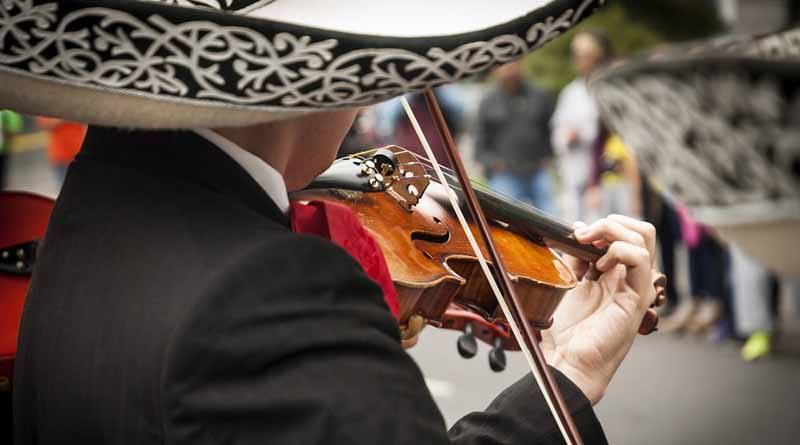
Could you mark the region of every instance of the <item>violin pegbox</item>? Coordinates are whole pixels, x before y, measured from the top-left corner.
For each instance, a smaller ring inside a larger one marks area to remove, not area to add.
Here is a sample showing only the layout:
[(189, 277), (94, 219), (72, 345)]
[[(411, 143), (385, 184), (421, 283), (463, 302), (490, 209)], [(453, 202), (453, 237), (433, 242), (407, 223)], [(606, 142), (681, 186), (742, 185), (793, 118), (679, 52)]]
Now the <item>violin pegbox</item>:
[(379, 193), (386, 192), (409, 212), (418, 204), (430, 182), (430, 177), (426, 174), (426, 170), (414, 154), (405, 149), (395, 146), (388, 146), (382, 148), (369, 150), (338, 159), (324, 172), (317, 176), (313, 182), (307, 186), (305, 190), (320, 189), (328, 189), (335, 190), (340, 194), (352, 195), (356, 196), (360, 193)]
[(371, 176), (370, 182), (374, 189), (386, 191), (410, 212), (419, 201), (430, 183), (430, 178), (427, 174), (425, 168), (413, 153), (401, 147), (395, 146), (387, 146), (370, 152), (362, 164), (362, 171)]

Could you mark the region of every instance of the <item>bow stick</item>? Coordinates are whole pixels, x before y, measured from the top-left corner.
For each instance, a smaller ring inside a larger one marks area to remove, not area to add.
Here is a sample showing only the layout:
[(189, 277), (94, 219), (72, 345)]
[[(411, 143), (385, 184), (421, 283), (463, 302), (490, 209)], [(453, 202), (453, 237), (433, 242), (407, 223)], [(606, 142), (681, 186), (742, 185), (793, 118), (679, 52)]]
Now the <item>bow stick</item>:
[(496, 280), (473, 236), (461, 211), (454, 192), (450, 187), (406, 99), (401, 97), (403, 106), (427, 154), (440, 181), (447, 191), (449, 199), (475, 253), (481, 267), (528, 362), (534, 377), (553, 415), (567, 445), (582, 445), (583, 442), (568, 408), (542, 353), (534, 330), (523, 316), (524, 312), (491, 236), (487, 222), (446, 122), (432, 90), (428, 89), (424, 93), (427, 105), (432, 114), (441, 139), (461, 187), (468, 207), (496, 270)]

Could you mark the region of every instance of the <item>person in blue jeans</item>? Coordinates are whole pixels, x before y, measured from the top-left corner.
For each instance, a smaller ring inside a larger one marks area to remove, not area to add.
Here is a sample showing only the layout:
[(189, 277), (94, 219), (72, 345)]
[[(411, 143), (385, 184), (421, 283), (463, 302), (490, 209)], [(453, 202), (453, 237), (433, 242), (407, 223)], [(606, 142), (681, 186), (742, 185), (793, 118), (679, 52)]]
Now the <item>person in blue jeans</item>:
[(488, 183), (490, 188), (503, 194), (529, 203), (533, 205), (539, 209), (548, 213), (554, 213), (553, 194), (553, 183), (551, 174), (549, 168), (546, 166), (528, 174), (518, 174), (505, 171), (492, 174)]
[(483, 98), (478, 111), (475, 139), (476, 159), (484, 168), (490, 187), (504, 195), (530, 203), (542, 210), (550, 213), (554, 212), (552, 179), (549, 166), (554, 152), (550, 144), (549, 125), (555, 103), (553, 97), (538, 87), (525, 81), (523, 77), (521, 61), (517, 61), (498, 67), (493, 74), (497, 85)]

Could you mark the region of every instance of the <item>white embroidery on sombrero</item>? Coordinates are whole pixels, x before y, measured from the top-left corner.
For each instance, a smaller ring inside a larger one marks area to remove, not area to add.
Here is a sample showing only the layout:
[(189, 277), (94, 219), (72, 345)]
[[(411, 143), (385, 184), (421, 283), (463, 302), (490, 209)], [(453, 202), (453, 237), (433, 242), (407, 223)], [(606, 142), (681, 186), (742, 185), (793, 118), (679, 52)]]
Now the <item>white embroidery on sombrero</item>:
[(232, 0), (147, 0), (150, 1), (157, 1), (174, 4), (182, 6), (198, 6), (211, 8), (216, 9), (225, 10), (230, 9), (233, 2)]
[(613, 67), (600, 77), (604, 78), (613, 77), (616, 73), (629, 67), (636, 69), (650, 62), (661, 64), (667, 60), (682, 60), (695, 57), (722, 57), (729, 56), (778, 61), (800, 61), (800, 26), (777, 33), (762, 36), (742, 35), (726, 36), (710, 40), (676, 45), (614, 62)]
[(146, 0), (149, 1), (153, 1), (174, 4), (181, 6), (198, 7), (202, 7), (230, 11), (243, 12), (274, 2), (275, 0), (218, 0)]
[(336, 54), (339, 43), (336, 39), (313, 41), (307, 36), (279, 33), (269, 38), (249, 28), (224, 26), (205, 21), (173, 23), (154, 13), (145, 21), (125, 12), (103, 7), (77, 9), (58, 20), (58, 3), (33, 4), (32, 0), (4, 0), (5, 15), (0, 21), (0, 69), (71, 85), (105, 88), (137, 95), (154, 96), (168, 100), (215, 102), (225, 104), (250, 106), (255, 109), (303, 110), (367, 105), (410, 91), (418, 91), (484, 71), (497, 64), (509, 61), (548, 42), (579, 21), (591, 6), (603, 4), (605, 0), (585, 0), (580, 6), (530, 26), (524, 38), (511, 34), (498, 36), (490, 40), (464, 44), (449, 51), (433, 47), (423, 55), (400, 48), (360, 49)]
[(732, 54), (743, 54), (760, 58), (772, 60), (787, 60), (791, 59), (796, 60), (800, 59), (800, 28), (796, 28), (762, 37), (736, 38), (730, 43), (706, 49), (709, 50), (718, 50), (725, 53)]
[(624, 136), (625, 143), (635, 151), (642, 170), (691, 207), (734, 207), (766, 202), (782, 203), (800, 200), (800, 178), (797, 171), (800, 165), (800, 91), (796, 90), (787, 98), (780, 83), (766, 74), (754, 79), (745, 72), (698, 72), (679, 76), (661, 73), (641, 73), (629, 78), (606, 80), (602, 88), (596, 88), (595, 93), (601, 107), (609, 118), (614, 131)]

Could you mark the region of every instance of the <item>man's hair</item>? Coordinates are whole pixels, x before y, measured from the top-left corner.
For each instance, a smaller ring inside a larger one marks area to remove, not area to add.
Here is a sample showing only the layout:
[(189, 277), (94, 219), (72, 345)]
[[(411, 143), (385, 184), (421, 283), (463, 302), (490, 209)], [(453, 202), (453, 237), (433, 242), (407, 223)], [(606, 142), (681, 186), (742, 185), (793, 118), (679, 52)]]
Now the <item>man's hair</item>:
[(591, 38), (596, 45), (600, 48), (603, 53), (602, 61), (607, 61), (614, 57), (614, 49), (610, 39), (605, 32), (598, 30), (585, 30), (577, 33), (575, 37), (584, 36)]

